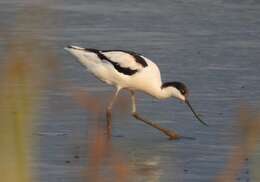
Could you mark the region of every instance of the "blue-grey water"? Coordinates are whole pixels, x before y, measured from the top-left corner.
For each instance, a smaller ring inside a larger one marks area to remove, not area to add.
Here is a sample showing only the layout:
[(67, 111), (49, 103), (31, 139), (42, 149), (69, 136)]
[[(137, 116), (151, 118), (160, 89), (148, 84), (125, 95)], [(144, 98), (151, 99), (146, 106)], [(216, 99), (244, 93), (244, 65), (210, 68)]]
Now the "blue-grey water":
[[(88, 136), (89, 132), (88, 128), (93, 124), (94, 116), (82, 109), (72, 96), (71, 92), (80, 88), (91, 94), (102, 97), (103, 93), (108, 96), (113, 92), (112, 88), (98, 81), (76, 62), (74, 58), (64, 51), (63, 47), (70, 44), (101, 49), (124, 49), (139, 52), (156, 62), (160, 69), (164, 81), (178, 80), (187, 84), (190, 91), (190, 99), (195, 108), (202, 116), (205, 121), (209, 123), (210, 127), (205, 127), (197, 122), (186, 106), (173, 99), (158, 101), (142, 93), (138, 94), (138, 109), (140, 113), (165, 127), (175, 130), (184, 135), (196, 137), (196, 140), (189, 140), (169, 141), (158, 132), (133, 119), (130, 115), (121, 116), (116, 112), (113, 118), (113, 134), (112, 141), (113, 145), (127, 155), (127, 159), (134, 171), (145, 166), (153, 169), (150, 175), (143, 173), (137, 173), (134, 181), (164, 181), (206, 182), (213, 181), (225, 166), (230, 153), (237, 142), (238, 129), (237, 114), (240, 103), (246, 102), (256, 107), (260, 105), (260, 3), (256, 0), (173, 0), (141, 1), (135, 0), (127, 1), (114, 0), (110, 1), (74, 0), (60, 0), (50, 3), (48, 8), (53, 19), (47, 20), (51, 25), (51, 31), (55, 33), (41, 32), (45, 45), (49, 44), (59, 59), (59, 73), (55, 74), (54, 83), (43, 91), (40, 120), (37, 125), (38, 130), (34, 134), (39, 136), (39, 142), (35, 147), (40, 157), (34, 160), (33, 167), (38, 173), (39, 181), (47, 182), (78, 182), (83, 180), (84, 172), (89, 158), (86, 143), (91, 143)], [(17, 12), (32, 13), (28, 11), (23, 12), (30, 3), (29, 1), (1, 0), (0, 5), (0, 23), (1, 29), (9, 29), (9, 33), (13, 36), (22, 31), (32, 34), (40, 32), (41, 25), (28, 29), (21, 27), (15, 28)], [(245, 164), (238, 176), (237, 181), (252, 181), (252, 173), (249, 159)], [(0, 55), (4, 55), (5, 38), (0, 37)], [(73, 155), (79, 155), (80, 159), (75, 159)]]

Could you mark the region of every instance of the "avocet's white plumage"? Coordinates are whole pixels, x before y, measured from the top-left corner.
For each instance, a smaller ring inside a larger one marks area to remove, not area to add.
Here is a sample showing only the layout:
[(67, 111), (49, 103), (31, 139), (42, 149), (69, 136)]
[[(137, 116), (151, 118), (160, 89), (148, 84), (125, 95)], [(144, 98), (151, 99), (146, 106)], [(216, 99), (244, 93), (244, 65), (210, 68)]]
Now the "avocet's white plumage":
[(116, 87), (116, 92), (107, 109), (107, 120), (109, 131), (111, 127), (111, 112), (113, 104), (118, 94), (121, 89), (126, 89), (130, 91), (132, 96), (132, 108), (133, 116), (138, 119), (158, 129), (170, 137), (170, 138), (175, 139), (179, 137), (176, 133), (172, 133), (140, 117), (136, 112), (135, 99), (134, 91), (142, 91), (146, 93), (159, 99), (163, 99), (171, 97), (174, 97), (186, 103), (192, 111), (197, 119), (204, 124), (205, 124), (198, 116), (194, 111), (188, 101), (188, 92), (187, 88), (183, 83), (179, 82), (170, 82), (162, 83), (160, 71), (156, 64), (149, 59), (145, 57), (134, 52), (129, 51), (117, 50), (100, 50), (88, 48), (83, 48), (76, 46), (69, 46), (65, 48), (65, 49), (75, 56), (79, 61), (82, 64), (94, 75), (99, 79), (107, 84), (112, 85)]
[[(102, 52), (101, 50), (102, 54), (103, 54), (108, 58), (119, 64), (119, 65), (123, 67), (132, 69), (133, 70), (139, 70), (139, 71), (144, 68), (143, 67), (142, 64), (138, 63), (133, 56), (128, 53), (116, 50), (110, 50), (112, 51), (108, 51)], [(141, 57), (143, 58), (147, 60), (149, 60), (148, 59), (142, 56)]]

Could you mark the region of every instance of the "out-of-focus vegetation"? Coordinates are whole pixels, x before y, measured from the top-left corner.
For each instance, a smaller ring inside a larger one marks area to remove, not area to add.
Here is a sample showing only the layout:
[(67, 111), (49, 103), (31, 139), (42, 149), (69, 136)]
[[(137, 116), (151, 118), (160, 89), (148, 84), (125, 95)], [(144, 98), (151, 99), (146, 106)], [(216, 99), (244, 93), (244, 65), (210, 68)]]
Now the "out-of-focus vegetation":
[(231, 152), (230, 157), (225, 168), (223, 170), (221, 174), (217, 177), (217, 181), (222, 182), (231, 182), (237, 180), (245, 163), (249, 161), (249, 168), (254, 172), (250, 176), (252, 179), (252, 181), (259, 181), (260, 177), (257, 171), (259, 168), (259, 157), (257, 157), (255, 151), (259, 150), (260, 128), (260, 114), (253, 109), (248, 106), (242, 106), (240, 110), (238, 119), (240, 128), (240, 132), (237, 136), (238, 143), (234, 150)]
[[(85, 173), (86, 173), (86, 181), (102, 182), (105, 181), (124, 182), (129, 181), (130, 175), (130, 171), (129, 164), (127, 164), (126, 156), (115, 149), (113, 147), (110, 136), (107, 135), (106, 127), (104, 127), (105, 121), (103, 109), (104, 101), (91, 95), (87, 93), (77, 90), (73, 95), (80, 105), (89, 112), (94, 115), (96, 124), (91, 128), (89, 129), (90, 133), (89, 138), (92, 142), (88, 147), (88, 154), (90, 159), (87, 166)], [(124, 111), (128, 104), (127, 100), (123, 97), (121, 97), (117, 100), (121, 107), (121, 112)], [(103, 174), (103, 170), (108, 171), (109, 175), (107, 176)]]
[[(52, 52), (42, 47), (44, 41), (41, 36), (41, 26), (38, 22), (44, 22), (43, 16), (48, 14), (45, 4), (40, 4), (30, 7), (25, 8), (19, 12), (17, 12), (16, 25), (12, 30), (1, 27), (2, 37), (5, 37), (5, 43), (6, 47), (2, 50), (6, 51), (1, 58), (0, 87), (0, 171), (0, 181), (7, 182), (27, 182), (32, 181), (33, 175), (30, 168), (30, 162), (33, 155), (31, 148), (34, 141), (32, 137), (33, 123), (37, 118), (40, 101), (41, 89), (47, 85), (46, 78), (51, 70), (49, 63), (53, 61), (54, 57)], [(33, 35), (21, 30), (29, 30), (36, 26), (40, 28)], [(16, 32), (16, 34), (9, 34), (9, 32)]]

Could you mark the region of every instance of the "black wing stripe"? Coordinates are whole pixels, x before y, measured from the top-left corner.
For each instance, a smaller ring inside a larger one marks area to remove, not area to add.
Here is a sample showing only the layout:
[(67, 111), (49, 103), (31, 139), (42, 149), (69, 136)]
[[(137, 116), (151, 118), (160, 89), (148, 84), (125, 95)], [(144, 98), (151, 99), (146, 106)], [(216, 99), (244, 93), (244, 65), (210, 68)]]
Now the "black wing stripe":
[(110, 61), (108, 61), (112, 63), (110, 64), (114, 64), (113, 65), (117, 71), (126, 75), (132, 75), (136, 73), (137, 72), (139, 71), (137, 70), (133, 70), (129, 68), (126, 68), (122, 67), (118, 64)]
[(135, 61), (140, 64), (144, 67), (148, 66), (148, 65), (143, 57), (141, 57), (141, 55), (137, 53), (132, 51), (118, 50), (102, 50), (102, 52), (108, 52), (117, 51), (126, 53), (132, 56), (133, 58), (134, 56)]
[(96, 49), (85, 48), (86, 51), (92, 52), (96, 54), (101, 60), (105, 60), (112, 64), (117, 71), (126, 75), (132, 75), (136, 73), (137, 72), (139, 71), (137, 70), (133, 70), (129, 68), (126, 68), (122, 67), (117, 63), (108, 58), (98, 50)]
[(136, 53), (135, 52), (125, 51), (127, 53), (131, 55), (135, 58), (136, 62), (140, 64), (144, 67), (148, 66), (146, 62), (143, 57), (142, 57)]

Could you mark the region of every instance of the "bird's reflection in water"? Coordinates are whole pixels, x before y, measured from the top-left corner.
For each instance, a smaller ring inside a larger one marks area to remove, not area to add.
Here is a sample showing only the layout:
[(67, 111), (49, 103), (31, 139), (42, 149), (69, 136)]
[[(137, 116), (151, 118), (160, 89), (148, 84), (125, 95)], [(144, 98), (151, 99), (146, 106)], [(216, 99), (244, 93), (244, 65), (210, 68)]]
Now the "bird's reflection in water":
[(161, 160), (160, 156), (151, 156), (148, 158), (143, 158), (133, 159), (135, 160), (131, 161), (130, 166), (131, 167), (134, 174), (135, 181), (145, 181), (154, 182), (158, 182), (160, 181), (160, 177), (163, 175), (163, 171), (160, 164), (161, 164)]

